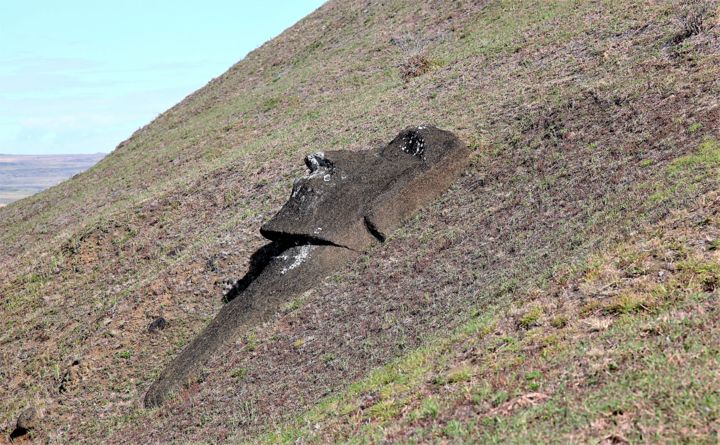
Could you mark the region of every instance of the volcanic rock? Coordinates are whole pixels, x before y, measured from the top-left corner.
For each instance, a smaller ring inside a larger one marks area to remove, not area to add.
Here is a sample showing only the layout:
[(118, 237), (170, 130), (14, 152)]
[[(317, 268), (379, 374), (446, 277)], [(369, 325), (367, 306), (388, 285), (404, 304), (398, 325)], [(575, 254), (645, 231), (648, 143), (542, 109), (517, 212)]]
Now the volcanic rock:
[(325, 277), (362, 252), (381, 242), (418, 209), (432, 202), (444, 192), (461, 173), (468, 161), (469, 150), (452, 133), (429, 126), (408, 127), (385, 147), (357, 152), (343, 151), (317, 152), (306, 157), (305, 162), (309, 170), (308, 174), (295, 182), (290, 198), (277, 214), (261, 228), (261, 234), (273, 241), (254, 254), (246, 277), (238, 281), (227, 297), (229, 301), (205, 329), (163, 372), (145, 395), (146, 407), (158, 406), (174, 391), (187, 381), (221, 348), (237, 338), (247, 329), (274, 317), (286, 301), (320, 283)]

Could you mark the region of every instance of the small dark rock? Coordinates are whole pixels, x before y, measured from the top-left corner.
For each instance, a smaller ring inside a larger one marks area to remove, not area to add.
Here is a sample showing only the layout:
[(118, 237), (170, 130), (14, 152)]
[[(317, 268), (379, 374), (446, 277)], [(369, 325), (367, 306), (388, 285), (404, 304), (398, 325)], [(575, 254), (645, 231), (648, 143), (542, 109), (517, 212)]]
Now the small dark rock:
[(148, 327), (148, 331), (151, 333), (155, 333), (159, 331), (161, 331), (165, 329), (167, 325), (167, 321), (162, 317), (157, 317), (153, 322), (152, 321)]
[(38, 419), (37, 411), (33, 407), (29, 407), (22, 412), (18, 418), (16, 422), (16, 428), (11, 432), (10, 438), (13, 439), (24, 436), (37, 427)]
[(20, 429), (30, 430), (35, 428), (37, 421), (37, 413), (34, 407), (29, 407), (22, 412), (18, 418), (16, 424), (17, 428)]
[(74, 359), (71, 364), (70, 368), (65, 371), (60, 381), (58, 388), (59, 393), (63, 393), (69, 390), (79, 382), (81, 378), (79, 369), (80, 361), (79, 359)]

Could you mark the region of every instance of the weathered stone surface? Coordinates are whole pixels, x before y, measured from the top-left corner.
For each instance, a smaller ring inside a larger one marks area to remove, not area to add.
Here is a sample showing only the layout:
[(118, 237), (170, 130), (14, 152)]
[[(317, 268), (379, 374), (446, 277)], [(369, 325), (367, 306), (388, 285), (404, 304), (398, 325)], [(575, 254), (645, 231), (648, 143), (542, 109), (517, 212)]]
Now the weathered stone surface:
[(421, 130), (409, 129), (399, 135), (391, 144), (384, 148), (382, 156), (387, 159), (403, 156), (398, 153), (414, 153), (422, 162), (405, 171), (400, 180), (396, 181), (373, 200), (365, 217), (366, 223), (382, 240), (388, 236), (419, 209), (435, 201), (450, 187), (465, 169), (469, 161), (469, 149), (451, 133), (431, 127), (417, 127)]
[(222, 347), (235, 340), (249, 327), (271, 318), (287, 300), (313, 287), (329, 274), (373, 245), (381, 242), (406, 219), (421, 207), (432, 202), (449, 187), (462, 171), (468, 160), (469, 150), (451, 133), (429, 126), (407, 128), (385, 147), (358, 152), (340, 151), (312, 154), (305, 159), (310, 173), (295, 183), (290, 199), (277, 214), (261, 228), (261, 233), (273, 242), (256, 252), (247, 275), (235, 285), (228, 295), (229, 301), (199, 336), (168, 366), (146, 394), (145, 405), (149, 407), (158, 406), (175, 390), (188, 381)]
[(165, 318), (163, 317), (159, 317), (155, 319), (148, 325), (148, 331), (151, 333), (156, 333), (163, 330), (167, 327), (167, 322)]
[(311, 173), (295, 183), (289, 200), (277, 214), (260, 229), (264, 237), (274, 240), (303, 240), (307, 242), (335, 245), (363, 251), (382, 240), (417, 209), (433, 201), (448, 188), (466, 165), (469, 151), (452, 133), (429, 126), (407, 128), (385, 147), (358, 152), (340, 151), (321, 152), (310, 155), (305, 160)]
[(28, 430), (34, 429), (37, 425), (38, 417), (37, 412), (34, 407), (29, 407), (22, 412), (18, 418), (15, 426), (19, 429)]
[(15, 429), (10, 434), (10, 438), (11, 442), (15, 442), (18, 438), (20, 440), (28, 438), (28, 434), (37, 429), (40, 418), (36, 409), (31, 406), (22, 411), (17, 420)]
[(145, 405), (149, 407), (159, 406), (168, 395), (193, 378), (195, 373), (223, 346), (238, 339), (247, 327), (259, 324), (271, 318), (287, 300), (313, 287), (326, 275), (328, 270), (334, 270), (339, 265), (358, 255), (355, 251), (339, 247), (320, 245), (302, 245), (287, 249), (281, 255), (274, 257), (259, 276), (242, 292), (222, 308), (216, 317), (191, 344), (186, 347), (181, 353), (163, 372), (156, 383), (152, 385), (145, 397)]

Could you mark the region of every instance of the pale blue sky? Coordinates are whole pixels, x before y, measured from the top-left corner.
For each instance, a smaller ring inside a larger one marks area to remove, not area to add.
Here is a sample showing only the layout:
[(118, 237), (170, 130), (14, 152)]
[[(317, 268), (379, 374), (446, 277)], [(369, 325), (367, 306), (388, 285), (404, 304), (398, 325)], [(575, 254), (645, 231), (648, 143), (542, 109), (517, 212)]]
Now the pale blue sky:
[(133, 132), (241, 59), (250, 51), (278, 34), (321, 5), (324, 0), (266, 0), (262, 1), (194, 0), (185, 1), (151, 0), (108, 1), (88, 0), (0, 0), (0, 153), (23, 154), (52, 154), (108, 152)]

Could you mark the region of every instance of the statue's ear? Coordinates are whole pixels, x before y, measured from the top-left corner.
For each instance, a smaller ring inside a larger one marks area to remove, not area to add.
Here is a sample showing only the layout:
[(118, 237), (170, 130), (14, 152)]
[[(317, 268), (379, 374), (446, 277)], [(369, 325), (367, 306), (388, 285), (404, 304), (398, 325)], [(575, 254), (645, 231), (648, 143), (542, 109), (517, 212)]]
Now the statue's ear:
[(412, 130), (408, 130), (403, 134), (402, 139), (402, 144), (401, 148), (403, 152), (421, 158), (423, 157), (425, 150), (426, 141), (420, 133), (419, 131)]
[(366, 226), (371, 229), (377, 238), (384, 238), (396, 229), (419, 209), (437, 199), (460, 175), (469, 161), (469, 150), (454, 134), (429, 126), (409, 127), (401, 133), (383, 150), (383, 158), (408, 166), (399, 177), (373, 199), (364, 215)]
[(425, 162), (428, 148), (435, 136), (435, 128), (427, 126), (408, 127), (399, 133), (390, 143), (381, 150), (382, 156), (389, 160), (405, 162), (409, 159), (416, 162)]

